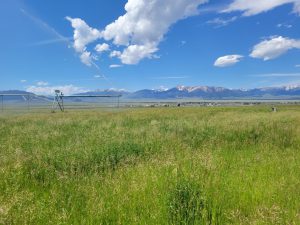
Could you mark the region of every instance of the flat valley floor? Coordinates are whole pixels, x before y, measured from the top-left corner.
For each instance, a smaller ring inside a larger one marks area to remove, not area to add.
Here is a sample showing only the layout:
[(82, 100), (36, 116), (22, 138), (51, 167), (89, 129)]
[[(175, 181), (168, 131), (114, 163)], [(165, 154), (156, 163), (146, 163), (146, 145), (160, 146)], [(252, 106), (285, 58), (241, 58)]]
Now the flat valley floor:
[(270, 106), (179, 108), (161, 108), (79, 111), (70, 111), (52, 114), (47, 112), (12, 115), (0, 115), (0, 224), (198, 224), (300, 224), (300, 106), (278, 106), (278, 112), (272, 113)]

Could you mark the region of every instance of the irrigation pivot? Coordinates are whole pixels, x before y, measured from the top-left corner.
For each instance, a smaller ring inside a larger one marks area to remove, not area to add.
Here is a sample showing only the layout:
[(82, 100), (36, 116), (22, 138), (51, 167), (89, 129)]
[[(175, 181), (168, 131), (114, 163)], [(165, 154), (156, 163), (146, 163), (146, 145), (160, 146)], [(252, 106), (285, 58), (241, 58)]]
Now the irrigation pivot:
[(64, 96), (62, 92), (59, 90), (55, 90), (55, 94), (52, 106), (52, 112), (55, 112), (56, 110), (56, 109), (60, 108), (61, 111), (64, 112), (63, 95)]
[(65, 110), (64, 102), (64, 98), (117, 98), (118, 100), (118, 108), (119, 106), (119, 98), (123, 96), (121, 95), (65, 95), (59, 90), (55, 90), (55, 94), (52, 106), (52, 112), (54, 112), (59, 108), (61, 112), (64, 112)]

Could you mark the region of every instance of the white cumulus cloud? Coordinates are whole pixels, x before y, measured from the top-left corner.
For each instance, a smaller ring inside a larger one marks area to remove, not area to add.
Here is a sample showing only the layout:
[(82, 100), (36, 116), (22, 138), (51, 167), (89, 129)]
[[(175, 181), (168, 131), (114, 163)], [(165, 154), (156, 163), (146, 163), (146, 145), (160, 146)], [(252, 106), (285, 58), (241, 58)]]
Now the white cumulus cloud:
[(300, 4), (299, 0), (234, 0), (226, 9), (221, 12), (225, 12), (242, 11), (244, 16), (250, 16), (255, 15), (272, 10), (273, 9), (282, 5), (287, 4), (289, 3), (294, 5), (294, 12), (299, 14), (300, 16)]
[[(173, 24), (182, 19), (198, 14), (198, 6), (205, 3), (209, 0), (128, 0), (125, 6), (126, 13), (107, 26), (101, 31), (87, 25), (83, 19), (66, 17), (71, 23), (74, 30), (74, 47), (76, 51), (82, 54), (81, 57), (83, 62), (88, 62), (87, 65), (92, 61), (92, 56), (89, 55), (90, 60), (88, 60), (88, 52), (85, 50), (87, 45), (99, 39), (110, 41), (115, 45), (123, 48), (119, 51), (114, 50), (110, 55), (110, 57), (119, 57), (123, 64), (136, 64), (145, 58), (155, 58), (154, 53), (159, 50), (158, 45), (163, 39), (165, 35)], [(96, 45), (96, 51), (105, 51), (102, 49), (108, 50), (107, 46)]]
[(88, 66), (92, 66), (93, 57), (91, 53), (86, 50), (87, 45), (95, 41), (100, 38), (101, 38), (101, 32), (98, 30), (87, 25), (86, 22), (79, 18), (76, 18), (66, 17), (67, 20), (71, 22), (71, 24), (74, 29), (74, 36), (73, 34), (74, 41), (73, 46), (76, 52), (80, 53), (80, 56), (81, 62)]
[(66, 95), (71, 95), (71, 94), (87, 92), (88, 90), (81, 87), (77, 87), (71, 84), (72, 85), (58, 86), (30, 86), (25, 90), (28, 92), (34, 93), (40, 95), (54, 95), (54, 91), (56, 90), (60, 90), (61, 91)]
[(158, 50), (158, 46), (169, 29), (171, 25), (184, 18), (198, 14), (198, 7), (199, 5), (207, 2), (209, 0), (129, 0), (125, 6), (126, 13), (118, 18), (117, 20), (107, 26), (103, 32), (104, 40), (112, 40), (115, 45), (120, 45), (127, 46), (120, 57), (123, 64), (136, 64), (141, 60), (145, 58), (149, 58)]
[(86, 50), (86, 46), (91, 43), (100, 38), (101, 36), (101, 32), (98, 30), (87, 25), (86, 22), (79, 18), (76, 18), (66, 17), (67, 20), (71, 22), (71, 24), (74, 29), (74, 34), (73, 36), (74, 40), (74, 44), (73, 46), (76, 51), (80, 53), (84, 52)]
[(214, 66), (219, 67), (224, 67), (231, 66), (239, 62), (240, 62), (240, 60), (244, 57), (241, 55), (228, 55), (220, 57), (215, 61)]
[(114, 51), (111, 52), (110, 55), (111, 58), (115, 57), (119, 57), (123, 54), (119, 51), (114, 50)]
[(92, 60), (93, 60), (90, 52), (86, 51), (83, 51), (85, 52), (81, 53), (80, 58), (81, 62), (88, 66), (91, 66), (92, 64)]
[(200, 4), (207, 2), (207, 0), (129, 0), (125, 6), (126, 14), (120, 16), (117, 20), (106, 27), (103, 33), (105, 40), (113, 40), (116, 45), (127, 45), (131, 43), (136, 44), (141, 44), (157, 42), (161, 41), (164, 35), (168, 30), (170, 26), (179, 20), (196, 14), (198, 13), (197, 9)]
[(296, 49), (300, 49), (300, 40), (297, 40), (284, 37), (280, 36), (274, 36), (265, 40), (254, 46), (250, 56), (254, 58), (257, 58), (265, 60), (265, 61), (273, 59), (278, 57), (290, 50), (296, 48)]
[(109, 51), (110, 48), (108, 44), (106, 43), (102, 43), (104, 44), (100, 44), (96, 45), (95, 50), (100, 53), (102, 52)]
[(131, 45), (126, 48), (120, 56), (120, 58), (123, 64), (135, 64), (139, 63), (139, 61), (145, 58), (151, 58), (153, 57), (153, 53), (155, 53), (158, 49), (155, 44), (147, 44), (143, 45)]

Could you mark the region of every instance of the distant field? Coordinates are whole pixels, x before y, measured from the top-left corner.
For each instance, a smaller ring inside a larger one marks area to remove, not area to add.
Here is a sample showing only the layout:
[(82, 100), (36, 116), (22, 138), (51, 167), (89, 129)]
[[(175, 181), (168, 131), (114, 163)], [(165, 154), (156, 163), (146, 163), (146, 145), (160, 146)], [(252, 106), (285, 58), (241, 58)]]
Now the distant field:
[(271, 113), (270, 106), (179, 108), (157, 108), (81, 111), (72, 111), (52, 114), (47, 111), (39, 113), (19, 115), (0, 114), (0, 224), (170, 224), (300, 224), (300, 106), (288, 106), (279, 106), (278, 113)]
[[(119, 108), (143, 108), (166, 107), (177, 107), (179, 103), (181, 107), (217, 107), (215, 106), (222, 107), (249, 106), (270, 105), (268, 106), (277, 105), (300, 105), (300, 100), (294, 99), (295, 100), (281, 99), (234, 99), (212, 100), (208, 100), (197, 98), (187, 98), (165, 99), (132, 99), (120, 98), (122, 99), (114, 98), (82, 98), (79, 97), (75, 98), (68, 98), (64, 99), (64, 108), (71, 111), (78, 110), (93, 110)], [(22, 99), (16, 101), (8, 100), (0, 101), (0, 114), (18, 114), (42, 112), (48, 112), (52, 110), (53, 100), (47, 99), (47, 101), (42, 101), (41, 99), (26, 101), (19, 96), (17, 97)], [(59, 111), (58, 107), (55, 111)]]

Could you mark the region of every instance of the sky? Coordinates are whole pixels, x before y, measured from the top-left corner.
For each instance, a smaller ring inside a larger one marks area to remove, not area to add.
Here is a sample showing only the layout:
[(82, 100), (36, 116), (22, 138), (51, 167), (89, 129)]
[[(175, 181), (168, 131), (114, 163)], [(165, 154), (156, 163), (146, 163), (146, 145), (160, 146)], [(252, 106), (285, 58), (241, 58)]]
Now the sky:
[(0, 90), (24, 90), (40, 94), (51, 94), (56, 89), (60, 89), (66, 94), (70, 94), (99, 89), (121, 89), (132, 91), (143, 89), (168, 89), (179, 85), (190, 86), (214, 86), (230, 88), (249, 88), (294, 85), (300, 85), (300, 0), (134, 0), (81, 0), (1, 0), (0, 7)]

